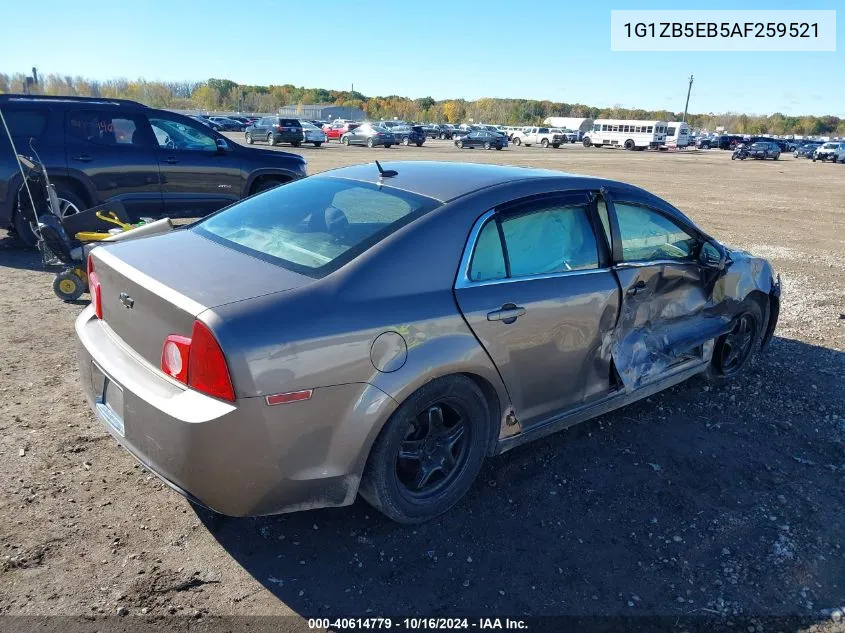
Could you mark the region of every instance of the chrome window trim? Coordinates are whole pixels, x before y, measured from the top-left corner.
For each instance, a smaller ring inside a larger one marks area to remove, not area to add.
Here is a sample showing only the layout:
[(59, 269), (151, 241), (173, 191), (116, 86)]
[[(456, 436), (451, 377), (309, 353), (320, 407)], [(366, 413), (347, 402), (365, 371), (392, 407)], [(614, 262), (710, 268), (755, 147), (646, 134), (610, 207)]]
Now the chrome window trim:
[(561, 278), (569, 276), (602, 273), (611, 272), (612, 267), (584, 269), (515, 277), (477, 281), (472, 281), (470, 277), (470, 267), (477, 243), (478, 236), (486, 223), (495, 216), (496, 209), (494, 208), (483, 214), (476, 222), (472, 228), (464, 248), (454, 289), (456, 290), (468, 288), (546, 279)]
[(656, 265), (674, 264), (693, 265), (701, 266), (699, 262), (695, 259), (658, 259), (654, 260), (640, 260), (628, 262), (620, 262), (611, 267), (615, 270), (629, 268), (635, 268)]

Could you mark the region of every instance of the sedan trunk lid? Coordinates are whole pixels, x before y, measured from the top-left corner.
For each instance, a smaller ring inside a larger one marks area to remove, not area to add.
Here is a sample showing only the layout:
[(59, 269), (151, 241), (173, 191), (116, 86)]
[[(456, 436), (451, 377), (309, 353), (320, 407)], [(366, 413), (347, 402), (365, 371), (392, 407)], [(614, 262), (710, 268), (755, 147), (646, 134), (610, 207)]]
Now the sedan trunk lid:
[(94, 249), (91, 253), (96, 273), (100, 281), (103, 320), (124, 343), (156, 367), (160, 365), (161, 350), (165, 339), (170, 334), (191, 335), (194, 320), (207, 309), (242, 300), (298, 287), (310, 282), (311, 278), (225, 247), (188, 230), (178, 230), (165, 235), (128, 241)]

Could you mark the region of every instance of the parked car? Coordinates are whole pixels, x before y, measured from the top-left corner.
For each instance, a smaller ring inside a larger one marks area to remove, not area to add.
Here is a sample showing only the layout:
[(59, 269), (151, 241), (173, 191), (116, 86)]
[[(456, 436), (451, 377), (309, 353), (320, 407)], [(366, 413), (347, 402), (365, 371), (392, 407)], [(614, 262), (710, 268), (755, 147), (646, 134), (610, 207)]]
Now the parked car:
[[(107, 433), (175, 490), (222, 514), (244, 516), (352, 504), (359, 495), (394, 521), (416, 524), (446, 512), (467, 493), (487, 458), (647, 397), (698, 375), (718, 385), (734, 381), (772, 337), (779, 312), (780, 286), (768, 261), (722, 245), (669, 203), (637, 187), (609, 180), (520, 167), (408, 161), (351, 166), (313, 176), (245, 200), (186, 229), (92, 250), (89, 261), (92, 302), (75, 321), (81, 388)], [(161, 253), (179, 253), (179, 266)]]
[(797, 158), (812, 158), (814, 153), (822, 144), (820, 143), (804, 143), (796, 147), (793, 154)]
[(217, 116), (211, 116), (208, 120), (218, 125), (220, 130), (227, 131), (244, 131), (246, 126), (241, 122), (227, 117)]
[(426, 134), (422, 126), (416, 125), (410, 126), (394, 126), (390, 128), (396, 140), (397, 144), (401, 144), (406, 146), (414, 144), (418, 147), (422, 146), (426, 139)]
[(313, 122), (301, 120), (300, 123), (302, 127), (304, 136), (304, 142), (313, 144), (316, 147), (320, 147), (323, 143), (327, 141), (327, 135), (323, 130), (312, 123)]
[(467, 148), (483, 147), (485, 149), (493, 149), (500, 150), (507, 146), (508, 141), (506, 137), (500, 134), (496, 134), (485, 130), (474, 130), (463, 136), (458, 137), (454, 142), (456, 147), (460, 149)]
[(436, 124), (426, 124), (422, 126), (422, 127), (425, 134), (427, 138), (433, 139), (440, 138), (441, 134), (444, 129), (442, 125)]
[(718, 137), (710, 136), (703, 136), (696, 139), (695, 146), (700, 149), (710, 149), (714, 147), (718, 147)]
[(576, 143), (579, 139), (579, 134), (575, 131), (564, 129), (555, 128), (551, 128), (551, 132), (554, 133), (560, 132), (563, 136), (565, 140), (572, 144)]
[[(133, 222), (145, 217), (201, 217), (261, 190), (305, 176), (307, 162), (298, 155), (246, 147), (232, 142), (195, 119), (168, 111), (150, 108), (134, 101), (99, 98), (35, 96), (0, 94), (0, 105), (18, 151), (27, 153), (34, 149), (47, 170), (55, 188), (62, 215), (70, 215), (99, 204), (120, 200)], [(12, 228), (23, 242), (31, 246), (37, 242), (32, 229), (17, 213), (17, 202), (22, 186), (19, 168), (4, 132), (0, 137), (0, 226)]]
[(299, 120), (274, 116), (260, 118), (245, 130), (245, 141), (250, 144), (257, 140), (266, 140), (271, 146), (281, 143), (289, 143), (294, 147), (299, 147), (305, 138), (302, 126)]
[(340, 140), (343, 135), (355, 129), (360, 123), (342, 120), (336, 120), (330, 125), (323, 128), (328, 140)]
[(829, 162), (845, 161), (845, 142), (837, 141), (823, 143), (815, 152), (812, 158), (813, 162), (820, 161), (831, 161)]
[(216, 131), (223, 131), (223, 126), (212, 121), (205, 117), (198, 115), (188, 115), (193, 119), (198, 122)]
[(551, 145), (554, 148), (558, 148), (564, 143), (568, 142), (562, 132), (552, 132), (550, 127), (528, 127), (514, 133), (512, 139), (513, 144), (518, 146), (523, 145), (530, 146), (536, 144), (546, 148)]
[(452, 124), (441, 124), (440, 127), (441, 129), (439, 138), (442, 140), (452, 140), (456, 131), (457, 127)]
[(388, 148), (397, 143), (396, 138), (393, 133), (378, 124), (370, 123), (364, 123), (355, 127), (341, 137), (341, 141), (345, 146), (354, 145), (365, 145), (371, 148), (377, 146), (382, 146)]
[(781, 153), (781, 149), (776, 143), (769, 141), (759, 141), (750, 144), (747, 148), (747, 156), (756, 159), (769, 159), (778, 160)]

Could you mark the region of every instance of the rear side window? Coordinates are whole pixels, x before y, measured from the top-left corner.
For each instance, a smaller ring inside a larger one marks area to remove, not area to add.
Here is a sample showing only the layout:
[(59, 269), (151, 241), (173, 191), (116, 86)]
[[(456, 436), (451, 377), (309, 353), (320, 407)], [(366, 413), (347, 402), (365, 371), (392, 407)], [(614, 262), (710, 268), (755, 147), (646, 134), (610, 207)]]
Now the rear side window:
[(47, 113), (43, 111), (33, 110), (7, 110), (3, 112), (7, 124), (12, 135), (16, 137), (24, 137), (28, 138), (41, 136), (45, 131), (47, 123)]
[(193, 230), (221, 244), (313, 277), (321, 277), (337, 269), (412, 220), (441, 205), (435, 200), (389, 187), (369, 183), (324, 177), (312, 177), (281, 186), (238, 203), (200, 222)]
[(588, 217), (586, 206), (547, 206), (524, 212), (517, 215), (506, 215), (499, 219), (506, 252), (502, 248), (499, 232), (495, 219), (488, 222), (479, 234), (470, 266), (469, 275), (471, 281), (482, 281), (511, 277), (516, 278), (598, 268), (598, 256), (595, 238)]
[(138, 122), (131, 116), (118, 113), (104, 112), (90, 110), (69, 112), (66, 130), (68, 137), (81, 141), (99, 145), (114, 146), (145, 146), (146, 144)]
[(280, 119), (280, 125), (287, 127), (301, 127), (301, 123), (297, 120), (293, 119)]

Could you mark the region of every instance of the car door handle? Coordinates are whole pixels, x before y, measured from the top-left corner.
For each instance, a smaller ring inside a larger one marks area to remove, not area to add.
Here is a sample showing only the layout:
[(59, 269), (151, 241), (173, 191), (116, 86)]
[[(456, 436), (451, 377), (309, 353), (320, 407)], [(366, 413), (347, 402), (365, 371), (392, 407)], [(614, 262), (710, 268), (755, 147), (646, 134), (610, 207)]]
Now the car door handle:
[(626, 294), (632, 296), (637, 294), (639, 290), (645, 289), (646, 285), (645, 281), (639, 280), (631, 287), (627, 289)]
[(179, 162), (177, 158), (170, 156), (172, 157), (167, 157), (165, 160), (166, 163), (171, 164), (175, 164)]
[(89, 162), (93, 160), (93, 156), (86, 154), (83, 154), (73, 157), (73, 160), (81, 162)]
[(507, 324), (513, 323), (518, 317), (522, 316), (526, 313), (526, 309), (511, 303), (503, 305), (501, 309), (487, 313), (487, 321), (502, 321)]

